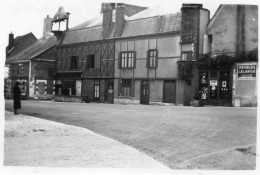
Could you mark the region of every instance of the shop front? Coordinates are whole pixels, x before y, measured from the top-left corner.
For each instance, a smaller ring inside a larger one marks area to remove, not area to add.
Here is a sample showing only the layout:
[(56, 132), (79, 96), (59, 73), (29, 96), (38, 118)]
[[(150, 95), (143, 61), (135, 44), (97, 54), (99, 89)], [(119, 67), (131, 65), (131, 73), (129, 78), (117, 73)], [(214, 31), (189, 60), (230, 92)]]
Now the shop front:
[(202, 70), (200, 71), (199, 72), (199, 92), (201, 96), (201, 99), (205, 105), (212, 105), (231, 106), (232, 104), (232, 77), (231, 70)]

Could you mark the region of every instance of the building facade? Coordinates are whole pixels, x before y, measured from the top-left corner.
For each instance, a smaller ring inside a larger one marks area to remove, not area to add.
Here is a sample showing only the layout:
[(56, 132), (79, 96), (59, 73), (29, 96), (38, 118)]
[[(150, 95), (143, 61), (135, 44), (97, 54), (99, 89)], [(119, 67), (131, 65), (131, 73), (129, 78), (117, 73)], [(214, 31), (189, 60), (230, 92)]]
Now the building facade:
[(205, 55), (202, 55), (199, 64), (199, 85), (198, 87), (201, 93), (202, 98), (206, 104), (236, 106), (257, 106), (257, 83), (258, 61), (258, 7), (255, 5), (220, 5), (214, 16), (212, 18), (207, 26), (207, 34), (204, 39), (204, 51)]
[[(158, 9), (148, 9), (135, 15), (130, 18), (121, 20), (124, 22), (121, 36), (115, 39), (115, 57), (114, 102), (128, 104), (158, 104), (181, 105), (190, 105), (190, 101), (196, 85), (195, 66), (195, 62), (200, 53), (202, 53), (203, 37), (206, 31), (206, 25), (209, 19), (209, 11), (205, 9), (199, 4), (182, 4), (181, 13), (157, 15)], [(186, 69), (190, 67), (188, 71)]]
[(37, 40), (30, 45), (20, 50), (11, 56), (7, 57), (6, 64), (9, 68), (9, 74), (6, 80), (9, 84), (10, 93), (10, 97), (12, 97), (11, 93), (11, 89), (16, 81), (19, 81), (23, 99), (30, 99), (28, 98), (37, 99), (52, 99), (54, 94), (55, 81), (54, 78), (55, 68), (56, 50), (55, 46), (57, 41), (55, 36), (50, 33), (51, 29), (51, 18), (48, 17), (44, 19), (44, 26), (43, 37)]
[[(146, 8), (126, 4), (116, 3), (103, 3), (101, 9), (101, 14), (95, 18), (72, 28), (64, 30), (53, 31), (59, 39), (57, 46), (56, 73), (56, 100), (65, 101), (79, 101), (83, 100), (100, 102), (113, 103), (114, 98), (114, 70), (115, 46), (114, 37), (118, 34), (118, 29), (116, 13), (119, 6), (123, 5), (127, 8), (126, 15), (130, 16)], [(61, 7), (52, 23), (63, 22), (65, 18), (68, 22), (68, 17)]]

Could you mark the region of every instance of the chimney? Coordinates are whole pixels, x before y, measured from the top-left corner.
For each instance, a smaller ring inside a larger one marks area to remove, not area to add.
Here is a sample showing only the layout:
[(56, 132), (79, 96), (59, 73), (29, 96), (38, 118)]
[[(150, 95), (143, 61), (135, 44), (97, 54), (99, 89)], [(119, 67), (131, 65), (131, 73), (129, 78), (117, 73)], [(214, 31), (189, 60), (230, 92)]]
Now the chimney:
[(50, 33), (52, 29), (52, 18), (48, 17), (50, 16), (48, 14), (47, 16), (44, 20), (43, 31), (43, 38), (45, 39), (49, 32)]
[(113, 14), (113, 10), (115, 7), (115, 3), (102, 3), (101, 12), (102, 14), (103, 12), (103, 28), (102, 37), (104, 38), (108, 38), (112, 27), (112, 20)]
[(14, 48), (14, 34), (11, 32), (9, 35), (9, 39), (8, 50), (10, 50), (13, 46)]
[(115, 37), (117, 37), (121, 36), (122, 33), (124, 28), (125, 19), (124, 19), (126, 11), (126, 10), (125, 6), (121, 6), (123, 5), (119, 6), (116, 8), (116, 12), (115, 27)]

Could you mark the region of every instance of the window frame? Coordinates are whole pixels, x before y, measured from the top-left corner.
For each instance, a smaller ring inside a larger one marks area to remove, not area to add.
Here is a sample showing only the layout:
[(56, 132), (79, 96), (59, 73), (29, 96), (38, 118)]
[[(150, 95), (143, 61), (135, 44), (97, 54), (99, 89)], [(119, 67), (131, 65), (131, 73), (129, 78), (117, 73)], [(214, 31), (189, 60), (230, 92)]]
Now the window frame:
[(121, 96), (127, 97), (131, 97), (131, 92), (132, 84), (132, 80), (130, 79), (122, 79), (121, 82)]
[[(195, 61), (193, 54), (193, 52), (191, 51), (184, 51), (183, 53), (182, 51), (181, 57), (181, 61)], [(183, 57), (185, 54), (187, 55), (185, 60), (184, 58), (183, 60)], [(188, 58), (188, 54), (192, 55), (190, 57), (190, 59), (187, 59)]]
[[(89, 69), (95, 69), (96, 67), (96, 62), (95, 64), (96, 59), (95, 54), (89, 54), (88, 56), (87, 54), (86, 61), (86, 65), (87, 63), (86, 68)], [(92, 59), (94, 60), (91, 60)]]
[(78, 56), (71, 56), (70, 59), (70, 70), (74, 70), (78, 69)]
[(119, 60), (120, 58), (119, 65), (121, 66), (118, 66), (122, 69), (134, 69), (135, 67), (135, 63), (136, 59), (135, 54), (136, 56), (135, 51), (126, 51), (124, 52), (120, 52), (120, 56)]
[[(151, 68), (151, 69), (159, 67), (158, 66), (158, 50), (156, 49), (151, 49), (147, 51), (147, 68)], [(153, 63), (151, 66), (151, 59), (153, 59), (152, 63)], [(153, 54), (151, 57), (151, 52), (153, 52)]]

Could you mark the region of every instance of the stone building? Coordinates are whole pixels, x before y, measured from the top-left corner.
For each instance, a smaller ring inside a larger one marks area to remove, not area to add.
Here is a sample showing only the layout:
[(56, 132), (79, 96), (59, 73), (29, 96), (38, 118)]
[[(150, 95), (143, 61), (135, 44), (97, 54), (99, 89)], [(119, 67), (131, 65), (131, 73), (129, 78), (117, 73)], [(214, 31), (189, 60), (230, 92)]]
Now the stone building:
[(257, 106), (257, 83), (258, 61), (258, 7), (255, 5), (220, 5), (218, 9), (208, 24), (206, 34), (204, 40), (204, 55), (202, 55), (198, 63), (199, 71), (199, 85), (198, 87), (200, 91), (202, 99), (207, 104), (237, 106)]
[[(197, 58), (202, 52), (203, 40), (203, 36), (206, 32), (206, 26), (209, 19), (209, 11), (203, 8), (201, 4), (182, 4), (181, 12), (168, 14), (158, 13), (159, 7), (147, 9), (129, 18), (124, 18), (124, 15), (119, 15), (122, 28), (120, 34), (115, 39), (115, 49), (114, 100), (115, 103), (150, 104), (189, 105), (196, 87), (195, 64)], [(125, 7), (121, 7), (122, 12)]]
[[(55, 46), (57, 41), (55, 36), (51, 32), (51, 19), (47, 16), (44, 20), (44, 27), (43, 34), (42, 38), (36, 40), (29, 45), (25, 45), (22, 49), (20, 49), (13, 54), (7, 56), (6, 60), (6, 64), (9, 68), (9, 73), (8, 77), (6, 81), (10, 83), (10, 88), (14, 85), (15, 81), (19, 81), (23, 99), (34, 98), (48, 99), (53, 98), (54, 90), (53, 90), (55, 83), (54, 78), (55, 68), (56, 50)], [(28, 43), (29, 40), (26, 39)]]

